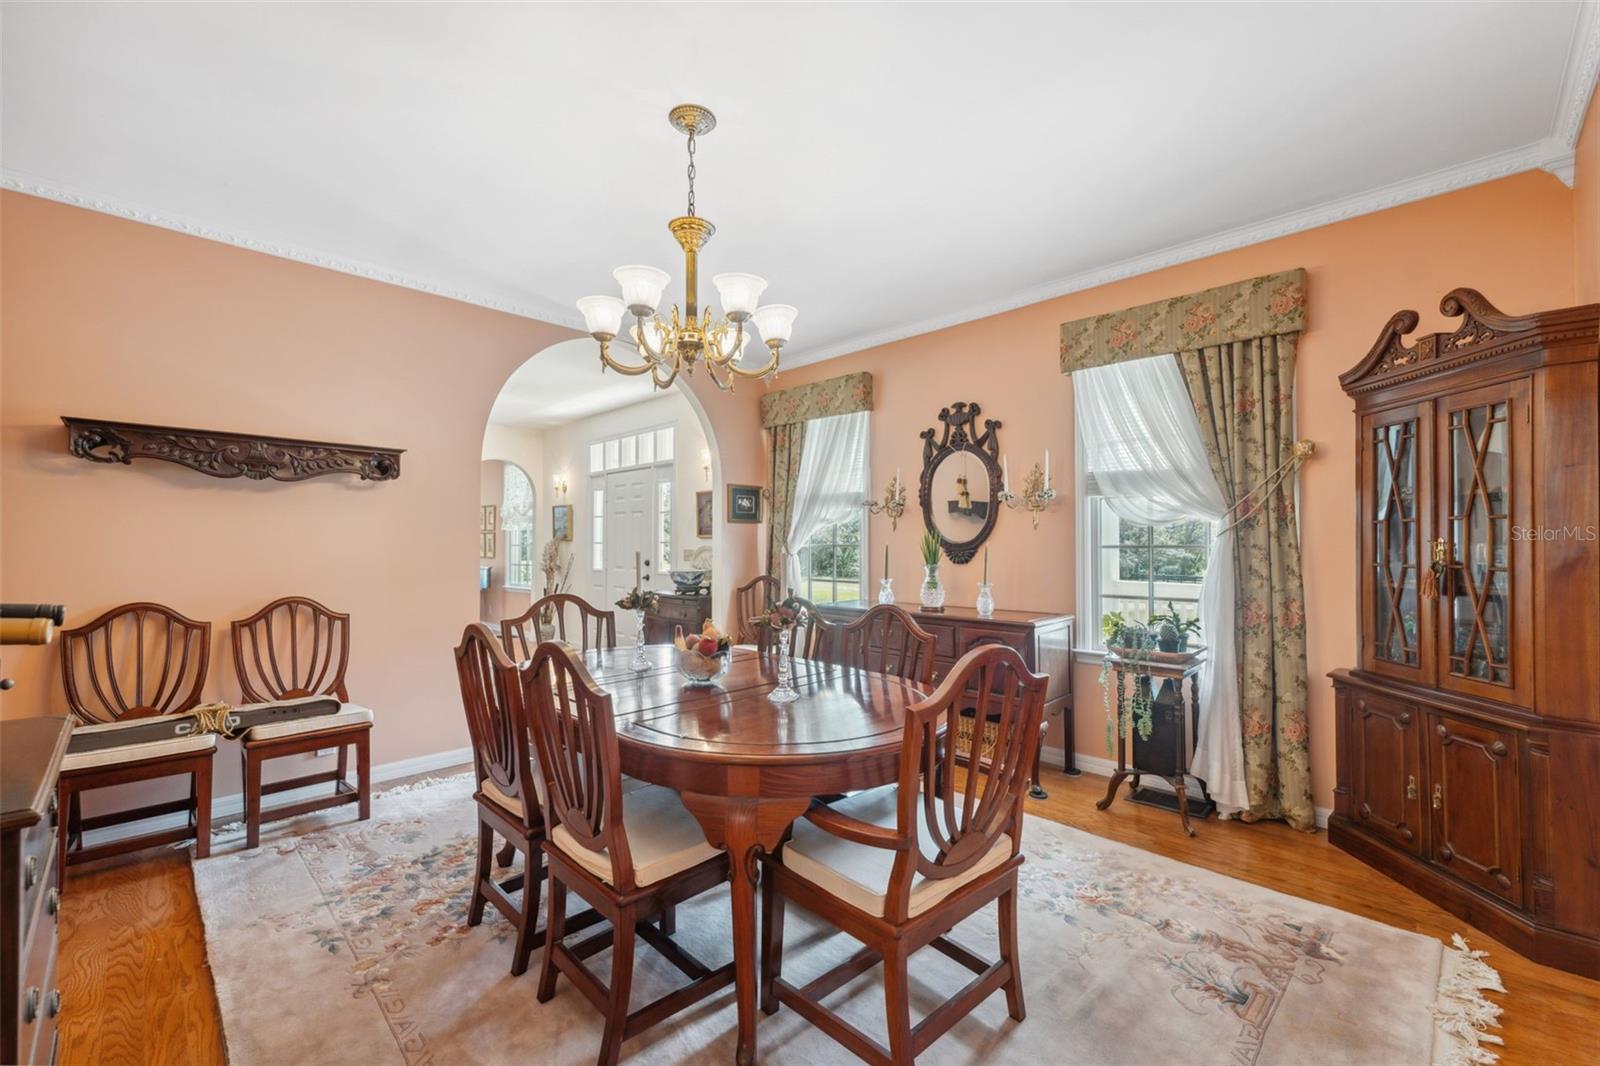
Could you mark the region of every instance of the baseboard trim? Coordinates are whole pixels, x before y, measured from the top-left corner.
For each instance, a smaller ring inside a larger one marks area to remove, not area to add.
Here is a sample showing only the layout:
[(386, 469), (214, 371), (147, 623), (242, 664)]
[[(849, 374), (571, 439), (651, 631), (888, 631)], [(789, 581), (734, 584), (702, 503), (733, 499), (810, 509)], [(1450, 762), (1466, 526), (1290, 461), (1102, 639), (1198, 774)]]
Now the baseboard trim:
[[(1074, 761), (1076, 768), (1086, 773), (1108, 778), (1116, 771), (1116, 763), (1109, 759), (1088, 755), (1078, 752)], [(1058, 768), (1063, 764), (1064, 753), (1062, 748), (1045, 745), (1041, 749), (1041, 762), (1045, 767)], [(1141, 787), (1148, 786), (1161, 791), (1173, 792), (1172, 786), (1164, 779), (1147, 775), (1141, 781)], [(1314, 807), (1315, 826), (1325, 830), (1332, 812), (1332, 808)]]
[[(472, 750), (470, 746), (375, 765), (371, 767), (373, 785), (378, 786), (386, 782), (444, 769), (469, 766), (472, 761)], [(184, 826), (188, 820), (186, 814), (179, 813), (85, 833), (85, 844), (91, 846)], [(242, 819), (244, 810), (243, 793), (239, 792), (213, 798), (212, 814), (213, 836), (220, 827)], [(321, 784), (272, 794), (272, 804), (298, 801), (326, 793), (329, 786)]]

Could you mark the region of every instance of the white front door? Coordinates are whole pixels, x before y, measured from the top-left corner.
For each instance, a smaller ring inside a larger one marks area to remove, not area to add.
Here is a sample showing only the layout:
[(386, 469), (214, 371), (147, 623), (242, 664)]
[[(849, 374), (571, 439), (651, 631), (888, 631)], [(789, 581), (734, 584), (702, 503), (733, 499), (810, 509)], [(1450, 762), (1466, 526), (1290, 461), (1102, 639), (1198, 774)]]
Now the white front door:
[[(605, 552), (606, 606), (613, 604), (635, 587), (636, 570), (648, 579), (643, 588), (657, 592), (670, 591), (661, 588), (655, 575), (654, 500), (656, 474), (652, 467), (610, 473), (606, 477)], [(635, 612), (618, 609), (616, 621), (619, 644), (632, 643), (637, 635)]]

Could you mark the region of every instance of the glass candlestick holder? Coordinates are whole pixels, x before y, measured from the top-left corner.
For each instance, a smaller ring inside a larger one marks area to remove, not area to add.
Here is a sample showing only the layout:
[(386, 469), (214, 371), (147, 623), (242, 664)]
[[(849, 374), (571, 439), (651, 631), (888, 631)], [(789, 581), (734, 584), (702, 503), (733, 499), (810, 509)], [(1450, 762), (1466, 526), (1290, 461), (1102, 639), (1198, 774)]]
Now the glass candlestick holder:
[(639, 608), (636, 612), (637, 627), (637, 636), (634, 656), (632, 662), (632, 669), (637, 672), (647, 671), (651, 665), (646, 653), (646, 643), (645, 624), (646, 612)]
[(993, 617), (995, 609), (995, 603), (992, 593), (992, 584), (987, 582), (979, 583), (976, 604), (976, 611), (979, 616), (985, 618)]
[(880, 584), (877, 603), (882, 604), (893, 604), (895, 601), (894, 586), (894, 578), (886, 577), (880, 580)]

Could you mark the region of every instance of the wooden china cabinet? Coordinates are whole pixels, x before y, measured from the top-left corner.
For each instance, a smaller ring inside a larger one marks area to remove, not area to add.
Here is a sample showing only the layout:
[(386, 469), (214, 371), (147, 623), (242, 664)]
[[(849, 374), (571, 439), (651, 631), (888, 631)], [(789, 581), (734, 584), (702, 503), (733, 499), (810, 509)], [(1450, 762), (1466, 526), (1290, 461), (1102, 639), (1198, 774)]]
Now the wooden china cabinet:
[(1393, 316), (1364, 360), (1339, 379), (1357, 412), (1359, 666), (1331, 674), (1336, 694), (1337, 779), (1330, 840), (1526, 955), (1564, 969), (1600, 977), (1600, 386), (1600, 304), (1508, 317), (1470, 288), (1446, 295), (1440, 310), (1462, 322), (1457, 330), (1404, 340), (1419, 322), (1413, 310)]

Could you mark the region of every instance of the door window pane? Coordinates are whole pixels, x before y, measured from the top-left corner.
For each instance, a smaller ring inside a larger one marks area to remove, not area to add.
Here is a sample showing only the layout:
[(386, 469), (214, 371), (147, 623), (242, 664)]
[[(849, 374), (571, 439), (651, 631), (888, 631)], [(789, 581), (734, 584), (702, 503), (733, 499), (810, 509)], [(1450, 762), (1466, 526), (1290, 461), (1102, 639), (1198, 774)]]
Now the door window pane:
[(597, 442), (590, 445), (589, 452), (589, 470), (590, 474), (603, 472), (605, 468), (604, 447), (602, 443)]
[(638, 435), (638, 463), (646, 465), (655, 463), (655, 432), (646, 432)]
[(635, 465), (638, 461), (636, 449), (636, 438), (632, 436), (620, 438), (620, 466), (627, 467)]
[(616, 469), (620, 464), (620, 441), (613, 439), (605, 442), (605, 469), (608, 471)]
[(672, 427), (666, 427), (656, 431), (656, 453), (659, 461), (664, 462), (672, 460), (674, 456), (675, 432)]
[(592, 570), (603, 570), (605, 560), (604, 541), (605, 488), (594, 488), (592, 492), (591, 529), (592, 551)]

